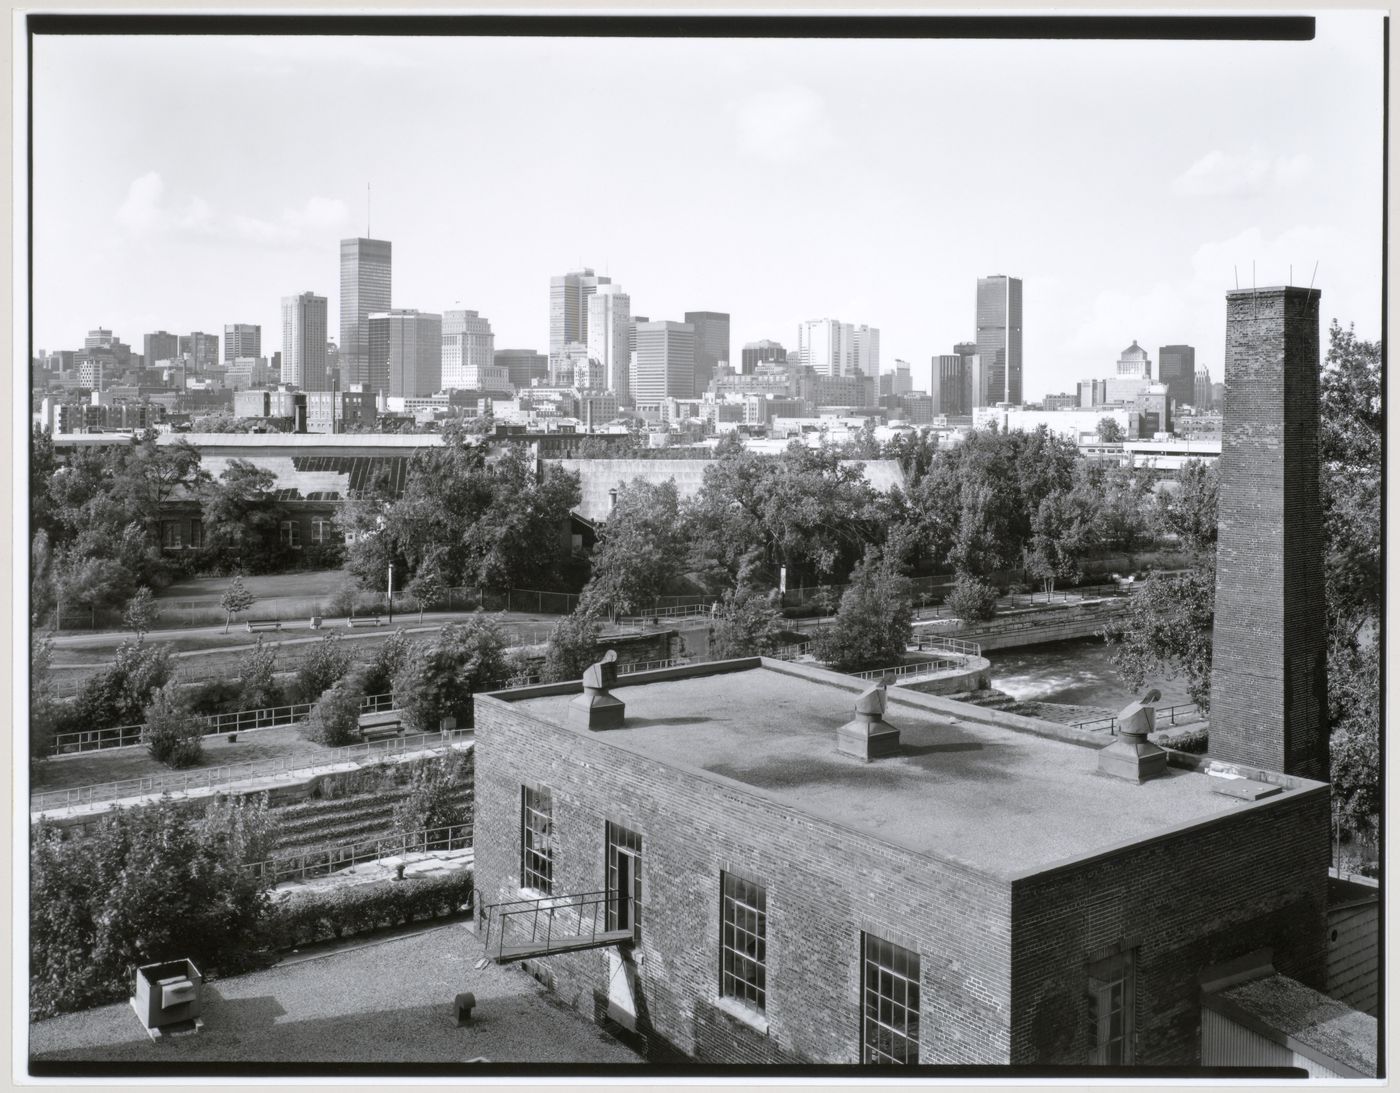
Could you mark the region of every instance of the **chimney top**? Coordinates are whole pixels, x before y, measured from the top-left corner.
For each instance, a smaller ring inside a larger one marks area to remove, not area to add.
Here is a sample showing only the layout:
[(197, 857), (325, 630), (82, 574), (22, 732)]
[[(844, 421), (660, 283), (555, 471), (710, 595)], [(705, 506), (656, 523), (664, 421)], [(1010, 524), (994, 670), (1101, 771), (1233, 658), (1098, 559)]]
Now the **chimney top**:
[(625, 704), (606, 690), (617, 682), (616, 650), (609, 650), (601, 660), (589, 666), (584, 672), (582, 681), (584, 692), (569, 702), (568, 717), (570, 724), (596, 731), (622, 727), (624, 723)]
[(854, 718), (838, 729), (838, 751), (858, 758), (866, 762), (898, 753), (900, 743), (899, 729), (883, 720), (887, 705), (887, 686), (882, 682), (870, 687), (859, 696), (854, 707)]
[(1163, 774), (1167, 766), (1167, 753), (1147, 739), (1155, 726), (1155, 709), (1149, 704), (1160, 700), (1160, 691), (1154, 688), (1145, 693), (1141, 698), (1130, 703), (1118, 714), (1118, 738), (1098, 752), (1098, 769), (1103, 773), (1140, 783)]

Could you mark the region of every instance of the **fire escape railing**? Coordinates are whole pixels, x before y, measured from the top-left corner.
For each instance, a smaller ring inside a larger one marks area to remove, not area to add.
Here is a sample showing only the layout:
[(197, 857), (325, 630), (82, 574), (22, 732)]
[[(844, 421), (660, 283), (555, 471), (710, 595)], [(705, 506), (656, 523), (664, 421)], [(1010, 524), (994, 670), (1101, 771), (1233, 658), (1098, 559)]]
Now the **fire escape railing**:
[(615, 892), (599, 891), (519, 900), (481, 906), (477, 914), (478, 929), (484, 945), (486, 960), (502, 963), (559, 953), (616, 945), (634, 940), (638, 906), (636, 898)]

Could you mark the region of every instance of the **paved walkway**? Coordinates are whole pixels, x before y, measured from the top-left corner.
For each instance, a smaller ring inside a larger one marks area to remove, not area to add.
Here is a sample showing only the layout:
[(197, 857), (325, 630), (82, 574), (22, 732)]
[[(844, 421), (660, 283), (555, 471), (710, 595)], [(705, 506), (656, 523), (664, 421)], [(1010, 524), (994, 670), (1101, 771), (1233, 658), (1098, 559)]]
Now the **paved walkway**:
[[(292, 1064), (470, 1063), (637, 1064), (643, 1060), (572, 1009), (565, 1008), (524, 972), (509, 966), (473, 967), (483, 951), (468, 923), (457, 922), (387, 939), (348, 942), (328, 953), (296, 958), (269, 970), (207, 983), (202, 996), (203, 1032), (153, 1043), (126, 1001), (29, 1025), (29, 1058), (48, 1064), (95, 1061), (137, 1064), (207, 1064), (216, 1076), (219, 1063)], [(457, 1028), (451, 1003), (461, 990), (473, 992), (478, 1000), (471, 1025)]]
[(388, 856), (375, 861), (363, 863), (331, 873), (300, 879), (283, 881), (275, 887), (276, 898), (295, 898), (298, 894), (324, 891), (330, 889), (373, 883), (394, 878), (398, 864), (403, 863), (405, 878), (442, 876), (474, 867), (474, 848), (468, 848), (448, 851), (413, 852), (403, 855)]

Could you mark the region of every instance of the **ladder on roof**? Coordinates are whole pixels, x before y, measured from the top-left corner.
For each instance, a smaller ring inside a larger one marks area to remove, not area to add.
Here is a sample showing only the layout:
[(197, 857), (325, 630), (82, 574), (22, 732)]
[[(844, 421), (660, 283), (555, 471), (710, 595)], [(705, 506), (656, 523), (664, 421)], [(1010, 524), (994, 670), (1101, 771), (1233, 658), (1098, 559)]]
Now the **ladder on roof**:
[(478, 915), (479, 931), (484, 942), (485, 954), (479, 967), (490, 961), (499, 964), (556, 954), (618, 945), (634, 941), (637, 905), (635, 897), (613, 892), (601, 891), (521, 900), (481, 906)]

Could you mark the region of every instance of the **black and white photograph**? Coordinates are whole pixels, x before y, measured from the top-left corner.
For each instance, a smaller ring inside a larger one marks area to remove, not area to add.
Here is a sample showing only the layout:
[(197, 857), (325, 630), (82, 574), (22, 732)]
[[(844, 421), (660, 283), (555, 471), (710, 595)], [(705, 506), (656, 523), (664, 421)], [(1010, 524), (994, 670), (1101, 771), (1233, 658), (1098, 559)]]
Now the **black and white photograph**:
[(1370, 1083), (1386, 1078), (1383, 470), (1389, 21), (1385, 10), (959, 10), (139, 9), (18, 12), (12, 37), (14, 143), (13, 1082), (717, 1084), (951, 1082)]

